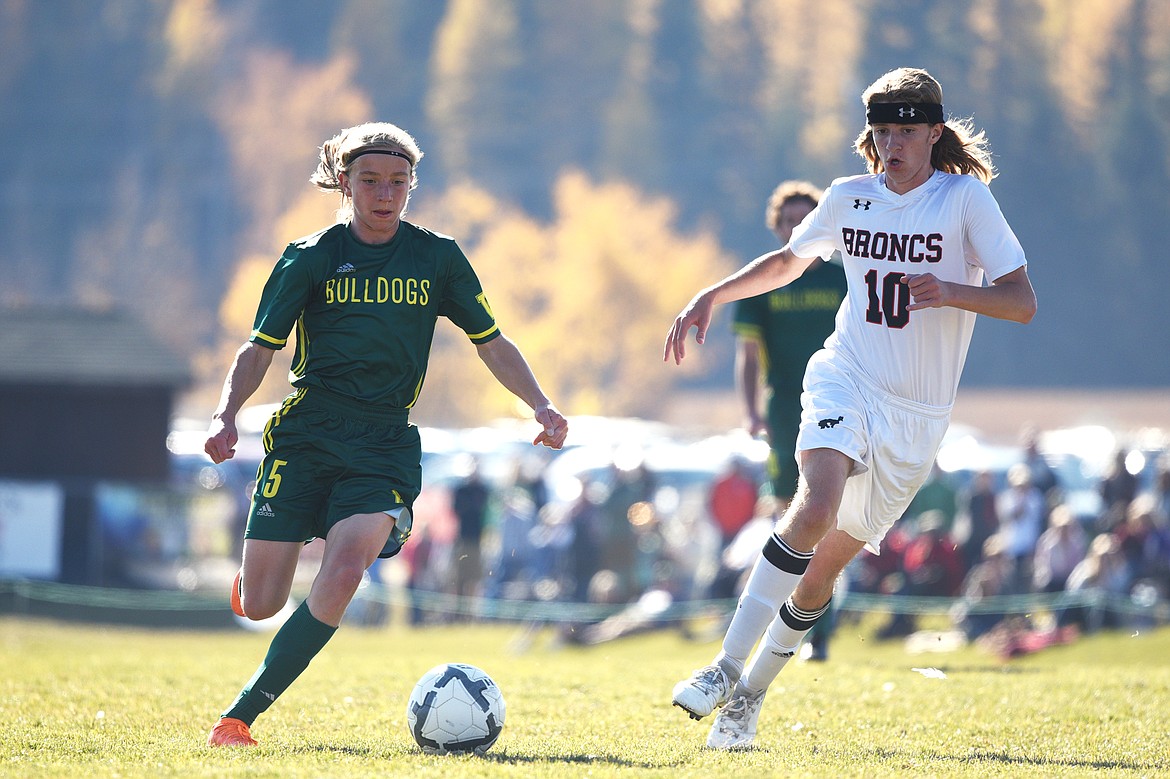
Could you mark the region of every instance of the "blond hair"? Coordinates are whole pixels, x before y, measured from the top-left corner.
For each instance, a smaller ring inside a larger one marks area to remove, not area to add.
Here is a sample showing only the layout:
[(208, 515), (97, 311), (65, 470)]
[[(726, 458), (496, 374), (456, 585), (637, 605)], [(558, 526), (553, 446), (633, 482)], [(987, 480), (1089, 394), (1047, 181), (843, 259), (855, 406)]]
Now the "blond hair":
[(765, 216), (766, 227), (773, 232), (778, 232), (780, 219), (780, 211), (791, 201), (806, 200), (813, 209), (817, 206), (823, 194), (822, 190), (809, 182), (800, 180), (790, 180), (779, 183), (771, 194), (766, 207)]
[[(973, 120), (950, 118), (944, 124), (942, 135), (931, 150), (931, 165), (942, 172), (972, 175), (987, 184), (996, 176), (985, 132), (975, 132)], [(926, 70), (915, 68), (899, 68), (888, 72), (871, 84), (862, 94), (862, 103), (868, 107), (871, 103), (900, 102), (915, 104), (943, 104), (942, 86)], [(858, 136), (854, 145), (856, 151), (866, 162), (871, 173), (881, 173), (884, 169), (874, 144), (871, 127), (867, 124)]]
[(417, 186), (417, 165), (424, 155), (415, 139), (407, 132), (394, 124), (383, 122), (370, 122), (342, 130), (337, 135), (321, 144), (317, 168), (310, 177), (310, 182), (320, 190), (342, 192), (342, 202), (338, 212), (338, 218), (344, 221), (352, 216), (352, 203), (341, 187), (340, 176), (342, 172), (348, 173), (349, 167), (359, 154), (354, 153), (374, 149), (380, 149), (398, 152), (409, 162), (411, 169), (410, 190)]

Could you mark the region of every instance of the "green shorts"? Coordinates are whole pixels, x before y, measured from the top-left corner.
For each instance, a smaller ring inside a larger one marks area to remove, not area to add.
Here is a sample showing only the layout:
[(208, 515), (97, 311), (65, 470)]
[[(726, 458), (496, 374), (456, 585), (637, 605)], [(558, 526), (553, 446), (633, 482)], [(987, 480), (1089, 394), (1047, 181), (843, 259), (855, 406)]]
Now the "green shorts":
[(790, 499), (796, 494), (799, 476), (799, 469), (795, 451), (796, 439), (799, 432), (802, 409), (798, 392), (790, 390), (780, 393), (773, 392), (768, 405), (768, 416), (770, 452), (767, 465), (767, 472), (774, 496)]
[(291, 394), (265, 426), (265, 456), (260, 466), (244, 538), (262, 540), (306, 542), (316, 538), (325, 538), (332, 526), (351, 515), (404, 510), (379, 557), (396, 555), (410, 534), (412, 505), (421, 488), (421, 446), (418, 428), (408, 423), (406, 411), (375, 412), (354, 401), (313, 387)]

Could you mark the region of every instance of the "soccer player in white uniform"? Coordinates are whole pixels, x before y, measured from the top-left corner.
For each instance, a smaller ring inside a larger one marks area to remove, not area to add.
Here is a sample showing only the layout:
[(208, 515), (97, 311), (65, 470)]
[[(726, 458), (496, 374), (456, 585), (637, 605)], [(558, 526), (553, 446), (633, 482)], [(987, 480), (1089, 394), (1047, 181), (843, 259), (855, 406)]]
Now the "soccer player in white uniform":
[(708, 735), (707, 746), (723, 750), (751, 746), (766, 690), (818, 618), (826, 612), (838, 574), (864, 546), (874, 551), (928, 476), (948, 423), (977, 314), (1027, 324), (1036, 312), (1036, 298), (1027, 274), (1025, 255), (987, 186), (994, 174), (984, 135), (973, 131), (970, 120), (944, 120), (941, 85), (923, 69), (901, 68), (883, 75), (862, 93), (867, 123), (854, 145), (872, 173), (836, 180), (782, 249), (759, 257), (738, 272), (699, 292), (675, 320), (665, 343), (664, 359), (682, 360), (691, 327), (702, 345), (716, 305), (763, 293), (796, 279), (811, 263), (838, 250), (844, 259), (849, 291), (837, 315), (835, 331), (809, 363), (804, 380), (801, 427), (797, 443), (801, 474), (797, 495), (760, 553), (715, 660), (674, 687), (673, 702), (698, 720), (723, 706)]

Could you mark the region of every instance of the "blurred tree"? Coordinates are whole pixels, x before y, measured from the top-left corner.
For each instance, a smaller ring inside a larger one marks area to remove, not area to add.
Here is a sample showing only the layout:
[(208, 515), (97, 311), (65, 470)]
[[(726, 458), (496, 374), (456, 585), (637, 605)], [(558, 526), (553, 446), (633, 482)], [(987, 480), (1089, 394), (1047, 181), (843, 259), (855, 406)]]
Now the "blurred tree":
[(296, 63), (281, 51), (254, 50), (247, 56), (238, 80), (225, 88), (217, 100), (214, 115), (230, 145), (233, 174), (232, 179), (248, 209), (247, 230), (237, 240), (243, 252), (271, 250), (273, 225), (308, 186), (309, 177), (317, 165), (319, 145), (342, 129), (371, 119), (372, 107), (366, 95), (351, 84), (356, 65), (350, 57), (337, 57), (318, 65)]
[[(233, 323), (221, 332), (216, 312), (239, 262), (274, 255), (296, 232), (273, 227), (300, 206), (317, 143), (342, 126), (374, 117), (396, 121), (418, 135), (427, 153), (418, 203), (458, 191), (450, 182), (472, 182), (529, 219), (543, 238), (566, 218), (556, 198), (562, 169), (575, 166), (600, 183), (626, 181), (645, 199), (670, 197), (679, 225), (702, 225), (741, 261), (772, 244), (760, 221), (761, 205), (777, 179), (799, 175), (817, 182), (862, 169), (849, 146), (860, 125), (859, 91), (877, 75), (896, 65), (923, 65), (944, 81), (948, 109), (987, 128), (1002, 174), (992, 186), (1029, 254), (1042, 308), (1034, 325), (981, 324), (967, 369), (969, 385), (1167, 385), (1170, 364), (1142, 352), (1141, 335), (1170, 330), (1170, 315), (1156, 295), (1170, 282), (1159, 230), (1170, 206), (1170, 4), (1161, 0), (985, 0), (973, 3), (878, 0), (624, 0), (613, 2), (341, 0), (329, 5), (310, 0), (108, 2), (0, 0), (0, 141), (8, 154), (0, 175), (0, 222), (6, 230), (0, 302), (89, 302), (127, 306), (163, 335), (184, 323), (174, 348), (212, 367), (199, 373), (216, 391), (229, 354), (242, 336)], [(711, 363), (701, 381), (725, 389), (730, 373)]]
[(656, 113), (652, 94), (656, 63), (653, 58), (654, 39), (659, 23), (657, 0), (629, 0), (626, 24), (629, 30), (630, 40), (614, 90), (603, 107), (600, 117), (601, 149), (596, 168), (604, 178), (638, 181), (648, 188), (661, 189), (666, 186), (666, 169), (669, 159), (679, 159), (678, 153), (665, 150), (661, 133), (662, 120)]
[[(554, 191), (554, 218), (543, 225), (473, 187), (454, 187), (443, 200), (419, 208), (418, 222), (460, 237), (462, 247), (472, 259), (503, 331), (520, 345), (546, 389), (567, 414), (653, 415), (668, 388), (704, 368), (703, 349), (696, 349), (682, 368), (662, 363), (662, 345), (671, 320), (696, 289), (726, 274), (733, 266), (710, 231), (679, 232), (676, 207), (664, 198), (649, 198), (628, 184), (597, 184), (577, 170), (563, 172)], [(438, 424), (448, 425), (517, 413), (512, 397), (492, 383), (486, 370), (467, 365), (473, 350), (454, 327), (440, 327), (429, 373), (417, 414)]]
[[(768, 236), (762, 217), (767, 188), (780, 173), (771, 163), (782, 146), (763, 127), (760, 93), (766, 66), (764, 36), (745, 3), (711, 1), (703, 3), (703, 38), (698, 87), (708, 96), (710, 113), (721, 121), (707, 122), (693, 115), (687, 125), (699, 144), (695, 159), (707, 161), (701, 168), (710, 172), (714, 199), (720, 203), (725, 231), (766, 240)], [(736, 150), (766, 162), (760, 165), (744, 166), (728, 164)]]
[(823, 186), (830, 183), (825, 179), (860, 171), (849, 150), (863, 119), (859, 104), (861, 86), (857, 74), (864, 43), (875, 30), (862, 9), (847, 0), (764, 0), (756, 6), (752, 17), (758, 28), (764, 55), (763, 81), (757, 96), (764, 129), (775, 145), (770, 160), (775, 165), (772, 186), (780, 179), (795, 177), (809, 178)]
[(330, 35), (330, 48), (334, 56), (349, 56), (359, 63), (352, 76), (353, 83), (371, 100), (374, 113), (370, 118), (394, 123), (411, 132), (427, 148), (427, 141), (432, 135), (425, 107), (430, 88), (430, 71), (432, 47), (445, 12), (446, 3), (409, 0), (347, 0), (340, 5), (337, 21)]
[[(528, 136), (525, 130), (535, 123), (523, 98), (525, 83), (515, 0), (499, 0), (490, 4), (474, 0), (451, 0), (434, 42), (430, 91), (426, 111), (436, 134), (434, 149), (437, 165), (447, 180), (465, 176), (478, 180), (485, 165), (522, 172), (527, 164)], [(511, 175), (492, 180), (492, 190), (507, 198), (515, 200), (522, 175)]]
[(550, 3), (539, 0), (524, 0), (519, 30), (525, 62), (524, 73), (527, 83), (524, 93), (528, 111), (537, 121), (527, 128), (526, 163), (518, 168), (502, 168), (489, 159), (477, 159), (477, 170), (466, 172), (478, 181), (491, 182), (504, 174), (523, 178), (523, 195), (517, 201), (540, 219), (549, 217), (551, 205), (549, 194), (560, 171), (569, 165), (595, 171), (603, 149), (598, 117), (621, 82), (624, 58), (631, 34), (625, 20), (625, 2), (595, 3)]

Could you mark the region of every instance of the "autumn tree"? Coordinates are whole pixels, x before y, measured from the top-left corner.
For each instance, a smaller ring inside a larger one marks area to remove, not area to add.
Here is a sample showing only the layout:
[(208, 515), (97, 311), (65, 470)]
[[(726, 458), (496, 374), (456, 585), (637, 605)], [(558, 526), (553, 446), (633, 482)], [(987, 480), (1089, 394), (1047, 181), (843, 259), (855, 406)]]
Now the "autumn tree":
[[(677, 207), (665, 198), (649, 198), (627, 183), (597, 183), (579, 171), (568, 170), (559, 177), (553, 195), (553, 217), (543, 224), (474, 187), (456, 187), (419, 210), (418, 221), (441, 231), (472, 236), (461, 243), (476, 268), (503, 331), (520, 345), (549, 395), (569, 414), (654, 415), (661, 407), (664, 395), (685, 375), (703, 370), (702, 349), (681, 369), (662, 363), (662, 345), (671, 320), (696, 289), (725, 275), (732, 267), (711, 230), (684, 229), (677, 222)], [(474, 350), (458, 330), (440, 326), (418, 414), (436, 424), (451, 425), (517, 414), (515, 401), (473, 360)]]
[[(433, 150), (437, 165), (451, 180), (459, 176), (478, 177), (480, 165), (506, 166), (518, 171), (525, 161), (525, 129), (532, 125), (523, 100), (523, 81), (519, 76), (522, 60), (515, 0), (501, 0), (489, 4), (473, 0), (452, 0), (437, 33), (431, 67), (432, 88), (427, 105), (428, 117), (438, 132)], [(515, 195), (520, 176), (500, 178), (498, 185), (505, 195)]]

